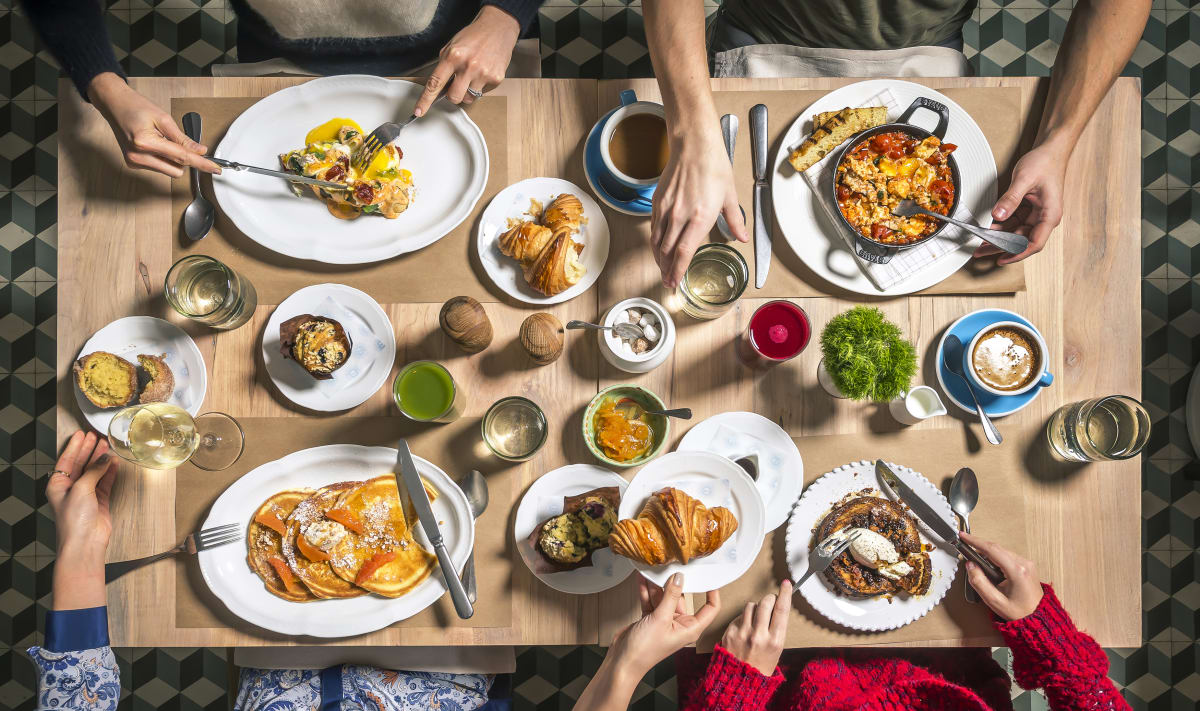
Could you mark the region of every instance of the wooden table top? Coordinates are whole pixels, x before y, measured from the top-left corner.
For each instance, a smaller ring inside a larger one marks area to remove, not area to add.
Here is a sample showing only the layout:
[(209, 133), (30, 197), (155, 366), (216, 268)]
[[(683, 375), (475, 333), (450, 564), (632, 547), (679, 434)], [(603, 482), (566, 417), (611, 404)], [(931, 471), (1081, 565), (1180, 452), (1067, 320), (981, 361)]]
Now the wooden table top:
[[(1137, 79), (1119, 78), (1082, 136), (1068, 169), (1064, 220), (1043, 253), (1026, 263), (1027, 291), (1012, 295), (906, 297), (876, 302), (912, 339), (922, 360), (944, 327), (963, 314), (982, 307), (1011, 308), (1038, 324), (1048, 344), (1056, 384), (1003, 424), (1037, 425), (1064, 403), (1106, 394), (1141, 395), (1139, 94)], [(250, 325), (219, 334), (183, 320), (167, 307), (160, 291), (178, 229), (170, 218), (170, 182), (165, 177), (126, 170), (106, 122), (66, 86), (60, 92), (60, 124), (59, 175), (57, 358), (59, 379), (57, 432), (60, 443), (84, 422), (77, 407), (70, 367), (90, 334), (115, 319), (139, 314), (163, 317), (187, 329), (205, 355), (210, 385), (204, 408), (239, 416), (306, 417), (275, 399), (251, 356), (273, 305), (260, 304)], [(467, 416), (480, 416), (493, 400), (518, 391), (538, 401), (559, 433), (533, 460), (521, 465), (514, 503), (538, 475), (567, 463), (593, 461), (577, 433), (579, 412), (600, 387), (631, 379), (695, 411), (696, 421), (723, 411), (748, 410), (764, 414), (795, 436), (868, 432), (874, 407), (827, 398), (815, 385), (818, 347), (765, 374), (748, 370), (731, 358), (708, 357), (737, 337), (760, 300), (749, 291), (732, 312), (715, 321), (697, 324), (678, 314), (678, 342), (669, 362), (644, 376), (627, 376), (600, 359), (593, 338), (570, 338), (564, 358), (538, 370), (502, 366), (525, 355), (503, 347), (533, 308), (505, 303), (486, 304), (498, 338), (482, 356), (454, 358), (447, 366), (472, 394)], [(1076, 620), (1105, 646), (1140, 645), (1140, 460), (1093, 465), (1084, 475), (1046, 481), (1030, 475), (1019, 483), (1027, 508), (1027, 551)], [(658, 98), (654, 80), (508, 80), (496, 91), (509, 97), (509, 160), (511, 181), (542, 175), (563, 177), (585, 187), (580, 153), (587, 130), (625, 88), (635, 88), (640, 98)], [(537, 582), (521, 562), (515, 562), (511, 627), (478, 629), (394, 627), (334, 644), (604, 644), (637, 613), (634, 579), (598, 596), (571, 596)], [(179, 628), (174, 621), (175, 566), (163, 563), (138, 570), (109, 587), (111, 640), (117, 646), (229, 646), (279, 644), (249, 628)], [(108, 559), (122, 561), (174, 547), (174, 476), (169, 472), (136, 471), (124, 463), (114, 494), (114, 533)], [(649, 222), (607, 212), (613, 238), (608, 267), (594, 290), (548, 310), (560, 319), (595, 319), (614, 302), (636, 293), (666, 301), (649, 250), (639, 246)], [(264, 95), (297, 82), (291, 79), (137, 78), (129, 83), (165, 109), (175, 97)], [(453, 348), (434, 331), (440, 304), (384, 304), (397, 332), (397, 367), (417, 357), (449, 357)], [(924, 79), (932, 87), (1019, 87), (1025, 112), (1032, 112), (1047, 83), (1033, 78)], [(850, 82), (844, 79), (724, 80), (712, 84), (724, 90), (830, 89)], [(856, 300), (832, 296), (797, 300), (818, 327)], [(358, 416), (396, 414), (386, 388), (347, 415)], [(918, 429), (950, 428), (958, 437), (968, 419), (959, 416), (916, 425)], [(913, 640), (906, 644), (989, 644), (999, 639)], [(677, 426), (671, 436), (674, 444), (687, 428)], [(790, 249), (777, 233), (774, 249)], [(812, 646), (835, 643), (817, 636)]]

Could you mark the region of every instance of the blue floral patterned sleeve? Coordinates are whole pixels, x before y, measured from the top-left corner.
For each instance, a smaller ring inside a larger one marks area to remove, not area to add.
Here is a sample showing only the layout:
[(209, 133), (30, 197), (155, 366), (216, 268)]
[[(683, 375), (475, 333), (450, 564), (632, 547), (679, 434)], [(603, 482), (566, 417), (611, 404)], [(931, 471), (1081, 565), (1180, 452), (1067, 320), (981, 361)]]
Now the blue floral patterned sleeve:
[(39, 674), (37, 706), (41, 708), (84, 709), (91, 711), (116, 711), (120, 695), (120, 678), (115, 656), (108, 645), (107, 612), (105, 606), (78, 610), (47, 612), (44, 647), (31, 647), (28, 652), (38, 668)]

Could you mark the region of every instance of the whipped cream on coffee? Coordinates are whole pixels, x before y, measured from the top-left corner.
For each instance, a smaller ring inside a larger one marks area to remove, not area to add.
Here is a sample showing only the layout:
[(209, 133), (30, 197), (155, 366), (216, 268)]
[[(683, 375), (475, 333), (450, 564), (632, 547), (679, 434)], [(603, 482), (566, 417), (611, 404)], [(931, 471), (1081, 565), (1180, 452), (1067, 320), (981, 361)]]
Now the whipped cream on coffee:
[(1028, 335), (1014, 328), (1003, 326), (992, 330), (979, 339), (972, 355), (972, 365), (975, 374), (982, 383), (997, 390), (1017, 390), (1028, 384), (1035, 374), (1039, 359), (1036, 345)]

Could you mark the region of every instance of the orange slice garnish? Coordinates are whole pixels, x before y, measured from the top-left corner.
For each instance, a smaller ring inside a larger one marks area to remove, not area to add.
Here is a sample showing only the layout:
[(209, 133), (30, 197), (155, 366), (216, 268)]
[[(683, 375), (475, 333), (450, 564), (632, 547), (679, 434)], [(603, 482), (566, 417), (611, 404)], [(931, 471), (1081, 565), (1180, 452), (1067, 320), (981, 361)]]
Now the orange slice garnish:
[(375, 555), (366, 561), (360, 569), (356, 577), (356, 584), (360, 585), (369, 579), (381, 567), (397, 558), (397, 554), (393, 552), (383, 552)]
[(347, 509), (340, 509), (336, 508), (328, 510), (325, 515), (328, 519), (339, 523), (355, 533), (362, 534), (365, 530), (362, 522), (353, 512)]
[(303, 594), (304, 590), (287, 564), (281, 557), (273, 556), (267, 560), (280, 578), (286, 590), (290, 593), (298, 595)]
[(296, 536), (297, 547), (302, 554), (311, 561), (318, 562), (330, 560), (330, 555), (324, 551), (311, 545), (304, 536), (301, 534)]
[(286, 527), (283, 521), (279, 519), (274, 511), (270, 511), (265, 513), (261, 513), (255, 516), (254, 521), (276, 532), (281, 536), (285, 535)]

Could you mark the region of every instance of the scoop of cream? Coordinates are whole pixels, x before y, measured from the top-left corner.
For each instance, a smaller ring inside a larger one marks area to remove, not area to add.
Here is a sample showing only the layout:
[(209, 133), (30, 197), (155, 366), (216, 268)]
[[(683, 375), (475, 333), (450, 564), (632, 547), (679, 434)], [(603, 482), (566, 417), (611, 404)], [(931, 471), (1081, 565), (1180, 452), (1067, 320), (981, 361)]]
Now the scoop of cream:
[(849, 549), (852, 556), (858, 563), (875, 569), (886, 578), (897, 580), (912, 572), (911, 565), (900, 560), (900, 556), (894, 545), (886, 538), (877, 532), (864, 528), (853, 528), (843, 531), (847, 537), (856, 532), (858, 536), (850, 545)]

